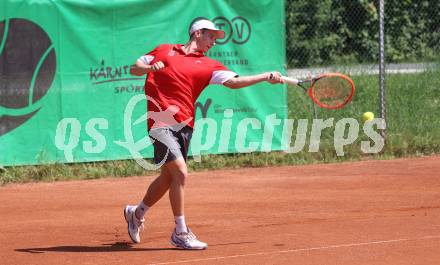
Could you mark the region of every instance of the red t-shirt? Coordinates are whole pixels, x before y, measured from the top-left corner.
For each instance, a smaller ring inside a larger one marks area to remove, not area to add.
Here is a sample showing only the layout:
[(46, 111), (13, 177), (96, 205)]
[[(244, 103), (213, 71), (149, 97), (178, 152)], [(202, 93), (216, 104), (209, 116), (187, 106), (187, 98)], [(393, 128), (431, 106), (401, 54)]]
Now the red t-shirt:
[[(186, 54), (182, 49), (182, 45), (163, 44), (157, 47), (154, 50), (138, 59), (147, 64), (153, 64), (161, 60), (164, 64), (165, 68), (159, 71), (149, 73), (145, 83), (145, 92), (148, 97), (148, 128), (166, 126), (189, 121), (188, 126), (194, 127), (195, 111), (195, 103), (198, 97), (204, 89), (210, 84), (221, 84), (238, 74), (231, 71), (218, 61), (205, 57), (203, 53), (195, 52), (197, 53)], [(157, 113), (165, 111), (173, 105), (175, 124), (169, 124), (169, 119), (163, 119), (159, 121)], [(157, 112), (154, 115), (150, 112)], [(155, 125), (155, 121), (160, 123)]]

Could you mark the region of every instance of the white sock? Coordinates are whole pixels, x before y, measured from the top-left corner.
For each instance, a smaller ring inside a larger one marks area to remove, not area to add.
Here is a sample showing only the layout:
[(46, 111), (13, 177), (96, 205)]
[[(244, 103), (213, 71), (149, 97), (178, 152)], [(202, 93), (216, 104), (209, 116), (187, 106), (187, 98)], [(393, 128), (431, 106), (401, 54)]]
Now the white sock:
[(183, 215), (181, 216), (175, 216), (176, 232), (177, 234), (186, 233), (188, 232), (187, 227), (185, 221), (185, 216)]
[(137, 207), (135, 213), (136, 218), (140, 219), (139, 220), (143, 219), (146, 212), (147, 212), (149, 208), (147, 205), (146, 206), (142, 200)]

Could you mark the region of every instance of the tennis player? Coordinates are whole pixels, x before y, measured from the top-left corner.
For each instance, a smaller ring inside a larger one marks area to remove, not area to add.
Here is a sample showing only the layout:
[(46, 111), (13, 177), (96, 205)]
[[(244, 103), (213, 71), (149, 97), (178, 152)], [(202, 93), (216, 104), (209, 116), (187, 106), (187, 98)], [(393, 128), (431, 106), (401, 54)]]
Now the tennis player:
[[(282, 83), (280, 72), (276, 71), (247, 76), (240, 76), (217, 61), (209, 58), (203, 54), (215, 45), (216, 39), (224, 38), (225, 32), (215, 27), (213, 23), (206, 19), (198, 19), (191, 24), (189, 32), (189, 41), (185, 44), (166, 44), (160, 45), (147, 54), (140, 57), (131, 69), (131, 74), (138, 76), (146, 74), (145, 91), (147, 97), (152, 99), (158, 104), (148, 104), (148, 127), (149, 135), (153, 142), (155, 163), (162, 163), (160, 174), (150, 185), (142, 201), (137, 205), (127, 205), (124, 210), (125, 219), (128, 225), (128, 234), (134, 243), (140, 243), (140, 232), (143, 228), (145, 213), (169, 190), (169, 198), (175, 221), (175, 228), (171, 237), (171, 244), (177, 247), (185, 249), (207, 249), (207, 244), (197, 239), (193, 232), (186, 225), (184, 213), (184, 188), (188, 175), (186, 162), (188, 149), (193, 131), (195, 112), (195, 102), (203, 90), (210, 84), (221, 84), (229, 88), (236, 89), (266, 81), (272, 84)], [(161, 114), (164, 110), (170, 109), (174, 111)], [(170, 119), (169, 113), (173, 113), (174, 118)], [(156, 115), (150, 115), (153, 111)]]

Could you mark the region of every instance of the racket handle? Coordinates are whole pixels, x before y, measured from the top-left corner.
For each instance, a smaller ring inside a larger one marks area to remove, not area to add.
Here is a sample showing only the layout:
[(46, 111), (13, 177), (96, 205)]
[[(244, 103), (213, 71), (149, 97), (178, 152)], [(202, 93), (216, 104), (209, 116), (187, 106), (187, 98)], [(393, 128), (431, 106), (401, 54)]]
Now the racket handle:
[(284, 76), (281, 76), (281, 79), (285, 82), (289, 84), (296, 85), (300, 82), (298, 79), (288, 77)]

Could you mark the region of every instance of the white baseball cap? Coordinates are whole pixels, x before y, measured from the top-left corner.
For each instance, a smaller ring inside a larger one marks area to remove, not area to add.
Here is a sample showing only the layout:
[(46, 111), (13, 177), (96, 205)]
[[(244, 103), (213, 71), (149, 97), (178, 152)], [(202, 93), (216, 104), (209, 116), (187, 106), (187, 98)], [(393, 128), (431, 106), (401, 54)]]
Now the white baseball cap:
[(214, 23), (209, 20), (203, 19), (199, 20), (198, 20), (191, 25), (190, 30), (189, 32), (190, 36), (196, 31), (202, 29), (207, 29), (215, 32), (217, 38), (221, 39), (225, 37), (225, 32), (215, 27)]

